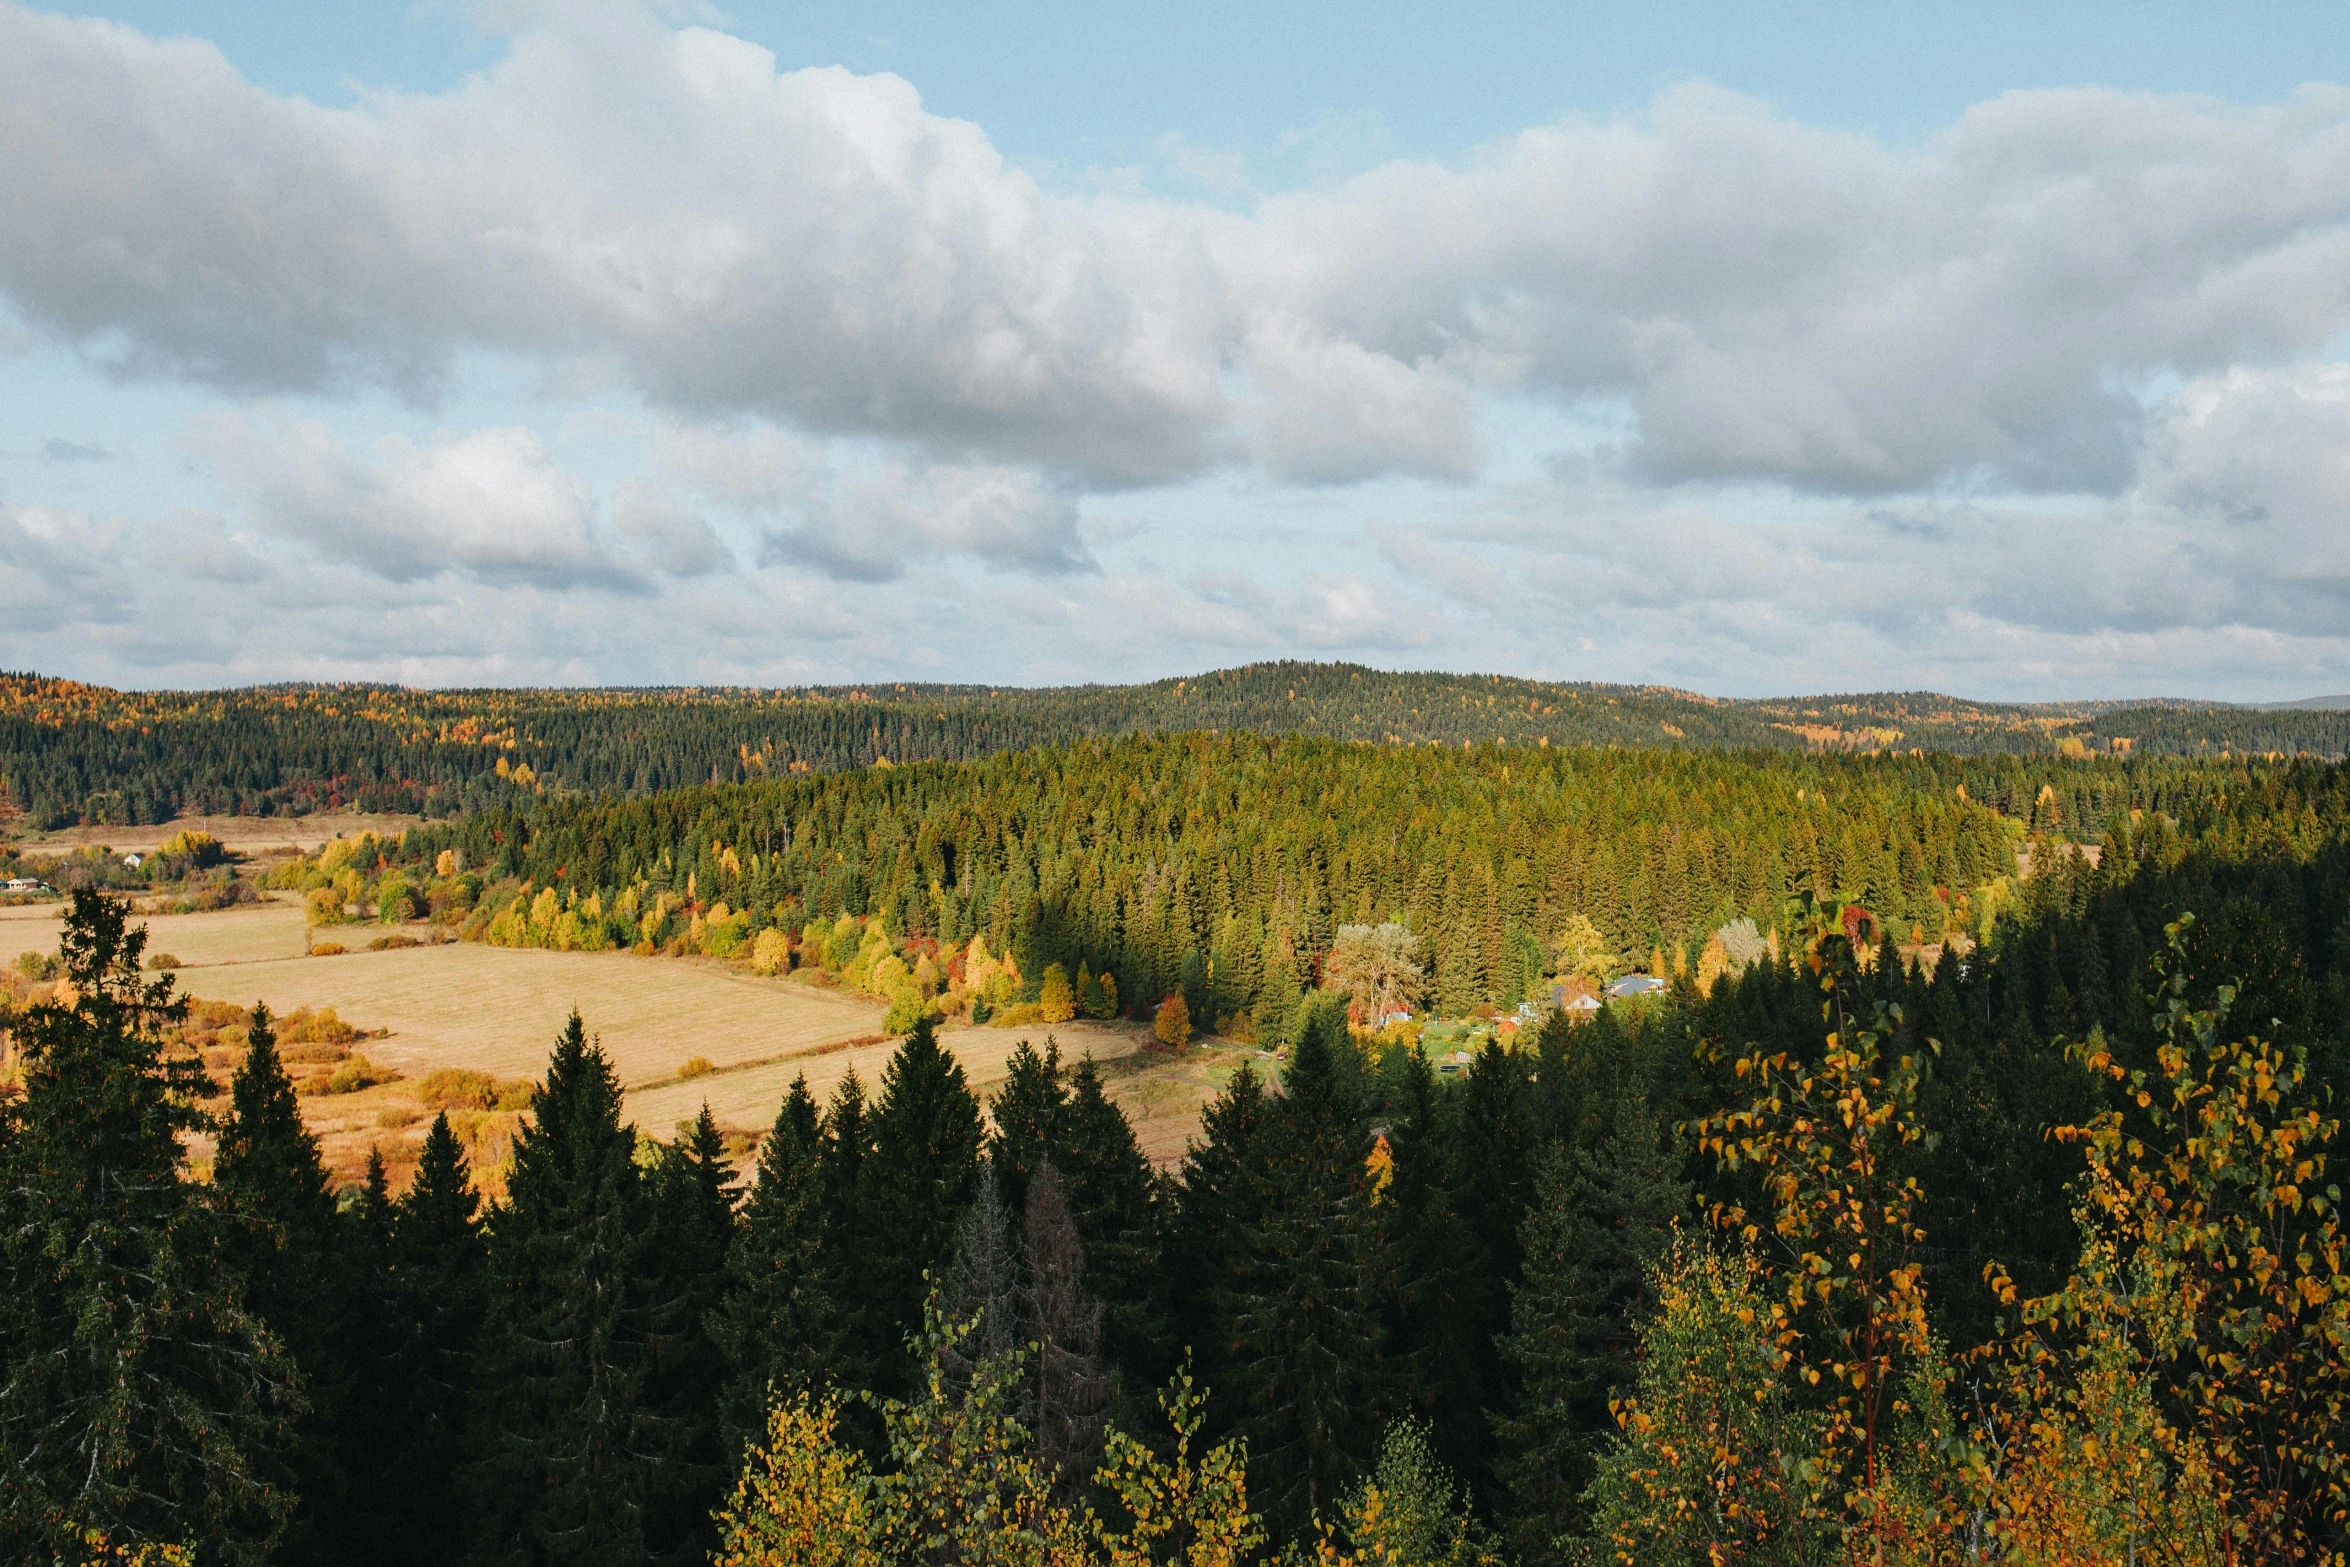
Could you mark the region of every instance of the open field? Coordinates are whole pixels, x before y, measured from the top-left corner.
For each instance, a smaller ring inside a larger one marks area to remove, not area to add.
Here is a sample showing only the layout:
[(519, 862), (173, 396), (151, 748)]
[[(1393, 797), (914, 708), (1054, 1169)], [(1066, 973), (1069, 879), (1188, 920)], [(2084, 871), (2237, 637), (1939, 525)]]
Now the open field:
[[(403, 1080), (347, 1095), (305, 1097), (303, 1109), (339, 1171), (355, 1175), (373, 1144), (403, 1173), (430, 1118), (416, 1098), (421, 1079), (438, 1068), (468, 1068), (501, 1079), (536, 1079), (568, 1014), (575, 1006), (604, 1047), (629, 1095), (627, 1112), (645, 1131), (664, 1136), (707, 1102), (722, 1125), (748, 1132), (767, 1127), (794, 1077), (804, 1072), (821, 1101), (853, 1067), (871, 1089), (896, 1044), (881, 1035), (882, 1006), (869, 998), (786, 979), (756, 976), (712, 960), (557, 952), (452, 944), (311, 958), (300, 904), (283, 893), (261, 905), (208, 913), (148, 917), (149, 952), (175, 955), (184, 994), (246, 1006), (259, 999), (278, 1013), (332, 1007), (343, 1020), (373, 1035), (355, 1046), (371, 1063), (397, 1071)], [(941, 1033), (983, 1099), (1002, 1081), (1005, 1058), (1020, 1040), (1055, 1037), (1068, 1061), (1091, 1052), (1153, 1159), (1178, 1159), (1202, 1108), (1244, 1053), (1203, 1044), (1173, 1059), (1153, 1045), (1144, 1024), (1073, 1022), (1015, 1030), (950, 1026)], [(0, 909), (0, 960), (56, 945), (59, 904)], [(354, 947), (381, 931), (356, 925), (333, 933)], [(679, 1069), (698, 1055), (717, 1070), (683, 1080)]]
[(167, 823), (141, 826), (77, 826), (44, 833), (29, 833), (15, 840), (27, 852), (59, 853), (90, 846), (105, 846), (119, 853), (149, 851), (183, 829), (211, 833), (232, 853), (261, 854), (291, 846), (308, 853), (337, 836), (356, 836), (370, 831), (384, 837), (399, 834), (422, 818), (338, 811), (301, 816), (196, 816), (179, 818)]

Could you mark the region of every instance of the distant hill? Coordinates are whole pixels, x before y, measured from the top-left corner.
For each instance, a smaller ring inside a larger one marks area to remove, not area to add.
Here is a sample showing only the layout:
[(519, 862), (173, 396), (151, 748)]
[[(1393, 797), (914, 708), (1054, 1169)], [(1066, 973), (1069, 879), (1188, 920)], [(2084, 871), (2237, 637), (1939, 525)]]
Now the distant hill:
[(1500, 676), (1384, 672), (1352, 665), (1276, 662), (1134, 685), (1038, 688), (905, 684), (790, 689), (694, 688), (415, 690), (379, 685), (286, 685), (197, 692), (128, 692), (25, 674), (0, 676), (0, 801), (43, 825), (79, 820), (152, 822), (191, 812), (281, 814), (344, 804), (444, 813), (509, 799), (514, 788), (640, 794), (676, 785), (929, 760), (962, 760), (1071, 739), (1199, 729), (1299, 734), (1382, 745), (1625, 746), (1879, 752), (1920, 750), (1979, 756), (2311, 755), (2335, 759), (2350, 751), (2350, 712), (2336, 707), (2253, 708), (2179, 701), (1989, 704), (1929, 693), (1872, 693), (1732, 701), (1668, 687), (1545, 682)]
[(2350, 710), (2350, 693), (2341, 695), (2317, 696), (2286, 702), (2260, 705), (2268, 710), (2283, 711), (2305, 710), (2334, 711)]

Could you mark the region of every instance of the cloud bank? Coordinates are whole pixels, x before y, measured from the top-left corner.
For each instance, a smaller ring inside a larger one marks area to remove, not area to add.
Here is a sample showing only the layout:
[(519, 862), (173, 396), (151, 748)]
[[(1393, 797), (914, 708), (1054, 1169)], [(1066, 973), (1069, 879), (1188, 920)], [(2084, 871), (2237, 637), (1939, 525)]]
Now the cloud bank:
[[(278, 667), (580, 670), (601, 678), (924, 671), (1010, 678), (1153, 672), (1242, 654), (1313, 651), (1713, 686), (1964, 683), (1974, 692), (2293, 686), (2350, 677), (2350, 366), (2350, 90), (2321, 84), (2265, 107), (2084, 89), (1996, 98), (1913, 149), (1806, 126), (1702, 83), (1672, 88), (1639, 116), (1542, 124), (1452, 162), (1405, 160), (1233, 209), (1158, 195), (1131, 178), (1050, 189), (895, 77), (784, 67), (756, 44), (622, 4), (529, 9), (497, 64), (442, 93), (379, 92), (331, 109), (254, 87), (208, 44), (0, 5), (0, 293), (22, 330), (124, 383), (202, 387), (220, 408), (170, 436), (208, 484), (147, 517), (91, 518), (38, 498), (1, 513), (18, 581), (48, 606), (7, 654), (43, 662), (42, 625), (114, 625), (123, 661), (164, 651), (139, 569), (187, 542), (191, 506), (241, 570), (375, 583), (377, 624), (336, 641), (289, 622)], [(526, 419), (354, 441), (318, 412), (375, 398), (443, 407), (486, 354), (643, 409), (640, 472), (588, 476)], [(875, 629), (907, 587), (951, 597), (958, 629)], [(444, 630), (494, 602), (530, 656)], [(1216, 520), (1224, 499), (1255, 518), (1286, 507), (1293, 548)], [(690, 655), (620, 625), (696, 616)], [(73, 560), (108, 562), (103, 593), (73, 577)], [(203, 659), (162, 656), (156, 668), (199, 679)], [(53, 437), (53, 461), (110, 450)]]

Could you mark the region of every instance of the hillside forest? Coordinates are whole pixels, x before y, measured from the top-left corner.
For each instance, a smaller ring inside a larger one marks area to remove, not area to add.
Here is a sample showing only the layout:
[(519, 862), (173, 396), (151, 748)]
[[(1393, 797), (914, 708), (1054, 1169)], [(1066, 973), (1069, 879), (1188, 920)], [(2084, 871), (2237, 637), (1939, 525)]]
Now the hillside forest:
[(424, 691), (384, 686), (285, 685), (222, 691), (118, 691), (30, 674), (0, 674), (0, 813), (21, 812), (34, 827), (161, 823), (179, 815), (293, 815), (338, 807), (447, 816), (549, 792), (647, 794), (680, 787), (988, 755), (1085, 739), (1195, 731), (1295, 735), (1389, 746), (1617, 747), (1889, 753), (1920, 750), (1967, 756), (2341, 756), (2350, 750), (2350, 711), (2327, 708), (2265, 709), (2192, 702), (1983, 704), (1923, 692), (1732, 701), (1664, 688), (1595, 685), (1280, 662), (1140, 685), (1023, 689), (928, 685), (760, 690), (726, 688)]
[[(2324, 1562), (2350, 1550), (2350, 1296), (2339, 1219), (2336, 1092), (2350, 1077), (2350, 772), (2317, 759), (1911, 755), (1519, 745), (1403, 746), (1229, 732), (1085, 738), (949, 761), (643, 791), (524, 790), (390, 839), (345, 839), (277, 871), (322, 928), (428, 917), (473, 940), (708, 955), (871, 990), (904, 1040), (878, 1080), (792, 1093), (739, 1171), (710, 1119), (638, 1129), (586, 1018), (514, 1019), (552, 1042), (528, 1118), (492, 1183), (441, 1121), (410, 1184), (335, 1188), (302, 1121), (272, 1020), (258, 1013), (225, 1091), (185, 1044), (185, 1005), (105, 888), (75, 890), (56, 974), (10, 1017), (20, 1084), (0, 1098), (0, 1535), (12, 1560), (862, 1563)], [(1179, 1165), (1153, 1169), (1089, 1061), (1063, 1058), (1049, 1025), (1084, 1008), (1187, 1020), (1261, 1047), (1222, 1087)], [(984, 1010), (1030, 1031), (993, 1102), (980, 1104), (934, 1027)], [(1501, 1020), (1465, 1063), (1426, 1048), (1423, 1025), (1478, 1013)], [(1643, 997), (1597, 1000), (1604, 982), (1637, 969), (1662, 982)]]

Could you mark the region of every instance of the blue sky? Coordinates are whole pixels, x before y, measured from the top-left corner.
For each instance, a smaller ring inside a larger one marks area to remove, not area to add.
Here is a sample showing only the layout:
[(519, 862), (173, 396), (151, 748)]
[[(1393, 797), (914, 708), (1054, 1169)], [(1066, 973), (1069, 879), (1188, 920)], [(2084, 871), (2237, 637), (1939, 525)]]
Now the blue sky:
[(656, 7), (590, 2), (357, 8), (190, 3), (0, 13), (0, 663), (133, 685), (356, 677), (432, 682), (1136, 679), (1280, 655), (1679, 684), (1724, 694), (1933, 687), (1984, 697), (2181, 694), (2265, 700), (2350, 688), (2350, 106), (2340, 8), (2161, 6), (1465, 7)]

